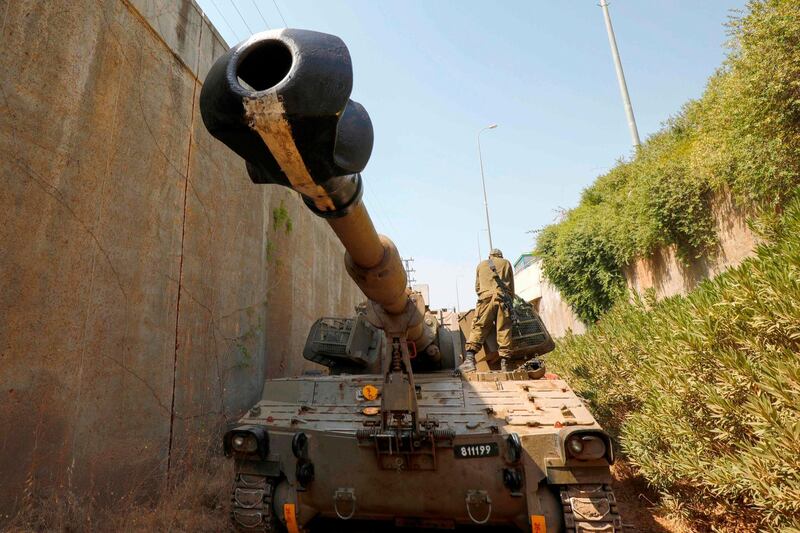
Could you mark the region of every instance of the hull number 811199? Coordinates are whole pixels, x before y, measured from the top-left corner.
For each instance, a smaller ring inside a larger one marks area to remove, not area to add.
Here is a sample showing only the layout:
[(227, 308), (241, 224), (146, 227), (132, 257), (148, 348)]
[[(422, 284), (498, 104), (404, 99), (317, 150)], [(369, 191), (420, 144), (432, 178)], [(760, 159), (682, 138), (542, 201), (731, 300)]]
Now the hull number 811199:
[(499, 447), (497, 443), (491, 442), (492, 443), (454, 445), (454, 452), (455, 458), (459, 459), (485, 457), (495, 456), (499, 456)]

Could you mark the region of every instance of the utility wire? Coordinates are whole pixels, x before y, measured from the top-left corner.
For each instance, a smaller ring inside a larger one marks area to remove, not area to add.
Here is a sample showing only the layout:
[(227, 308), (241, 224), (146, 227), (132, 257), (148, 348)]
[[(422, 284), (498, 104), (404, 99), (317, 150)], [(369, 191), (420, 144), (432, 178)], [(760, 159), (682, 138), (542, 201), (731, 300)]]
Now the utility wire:
[(226, 25), (233, 35), (234, 39), (238, 40), (239, 38), (237, 32), (235, 32), (231, 25), (227, 20), (222, 11), (216, 3), (215, 0), (211, 0), (212, 5), (213, 5), (220, 15), (222, 19), (225, 23)]
[(231, 3), (241, 19), (248, 31), (251, 35), (254, 33), (247, 23), (245, 19), (240, 11), (236, 5), (236, 4), (234, 0), (230, 0), (230, 4)]
[(284, 27), (288, 28), (288, 24), (287, 24), (285, 19), (276, 1), (277, 0), (272, 0), (272, 1), (284, 24)]
[(271, 29), (271, 28), (267, 21), (260, 10), (255, 0), (251, 0), (251, 1), (258, 12), (267, 29)]

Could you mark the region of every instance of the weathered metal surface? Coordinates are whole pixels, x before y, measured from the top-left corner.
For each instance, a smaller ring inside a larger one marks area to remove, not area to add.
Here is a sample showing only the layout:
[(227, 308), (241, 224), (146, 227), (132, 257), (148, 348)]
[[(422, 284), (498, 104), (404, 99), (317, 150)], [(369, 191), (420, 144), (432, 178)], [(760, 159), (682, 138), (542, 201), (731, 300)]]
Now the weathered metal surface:
[[(344, 491), (355, 496), (354, 516), (359, 519), (393, 520), (397, 518), (441, 520), (467, 524), (474, 522), (470, 515), (487, 516), (489, 526), (512, 525), (528, 531), (530, 516), (546, 517), (549, 530), (559, 531), (564, 519), (576, 520), (570, 508), (558, 502), (558, 485), (588, 484), (599, 490), (610, 480), (607, 458), (577, 462), (565, 456), (564, 443), (573, 432), (603, 433), (600, 427), (566, 383), (561, 380), (528, 380), (511, 373), (492, 373), (467, 380), (442, 372), (415, 375), (420, 417), (427, 422), (435, 421), (438, 433), (447, 437), (424, 453), (404, 456), (395, 449), (382, 452), (371, 436), (382, 401), (364, 397), (365, 386), (375, 386), (381, 394), (386, 389), (382, 375), (348, 375), (289, 378), (268, 381), (261, 401), (240, 421), (243, 427), (263, 427), (269, 436), (270, 453), (268, 461), (240, 467), (240, 472), (257, 471), (256, 465), (276, 465), (282, 473), (269, 478), (280, 485), (276, 511), (284, 502), (297, 506), (297, 521), (306, 523), (315, 516), (333, 518), (343, 513), (336, 495)], [(314, 464), (314, 480), (301, 483), (294, 464), (298, 455), (291, 444), (300, 433), (307, 443), (301, 459)], [(470, 492), (488, 495), (492, 503), (492, 511), (469, 506)], [(613, 495), (608, 491), (583, 507), (613, 505)], [(619, 526), (619, 517), (610, 511), (597, 520)], [(520, 445), (518, 455), (512, 454), (508, 440), (517, 435)], [(505, 476), (516, 476), (518, 488), (511, 489)], [(471, 455), (477, 448), (484, 453)]]
[[(214, 58), (227, 49), (192, 1), (19, 1), (3, 3), (2, 18), (0, 78), (0, 207), (5, 215), (0, 230), (0, 426), (11, 429), (0, 435), (0, 509), (11, 510), (26, 486), (34, 490), (51, 484), (87, 492), (92, 488), (110, 497), (150, 476), (164, 471), (173, 438), (172, 454), (180, 454), (185, 443), (253, 403), (266, 376), (300, 371), (306, 363), (300, 356), (308, 325), (319, 314), (350, 311), (360, 295), (338, 262), (316, 262), (313, 257), (342, 254), (342, 248), (325, 224), (309, 214), (293, 194), (249, 187), (243, 163), (204, 131), (197, 106), (200, 83)], [(292, 240), (285, 239), (286, 225), (276, 228), (276, 211), (292, 220)], [(281, 331), (281, 345), (271, 343), (267, 331)], [(275, 355), (266, 369), (265, 354)]]
[[(428, 520), (529, 529), (535, 519), (557, 532), (567, 519), (577, 523), (569, 505), (583, 504), (582, 511), (610, 508), (611, 498), (587, 502), (568, 496), (563, 504), (556, 499), (555, 476), (567, 484), (589, 483), (600, 489), (610, 478), (609, 465), (613, 458), (610, 440), (566, 382), (532, 379), (544, 375), (544, 368), (526, 364), (516, 370), (454, 376), (456, 332), (437, 332), (441, 315), (428, 312), (420, 293), (407, 291), (404, 277), (395, 275), (401, 261), (389, 238), (378, 237), (361, 201), (361, 171), (371, 150), (372, 129), (365, 111), (359, 105), (358, 120), (347, 121), (352, 75), (349, 54), (339, 37), (294, 29), (259, 33), (242, 42), (215, 63), (203, 87), (201, 106), (204, 123), (211, 133), (247, 161), (249, 174), (254, 183), (279, 184), (299, 192), (312, 212), (327, 219), (346, 248), (348, 271), (370, 300), (358, 313), (381, 331), (382, 342), (373, 343), (374, 336), (356, 336), (356, 320), (333, 319), (315, 324), (309, 336), (307, 358), (332, 368), (335, 375), (267, 380), (262, 399), (223, 438), (225, 453), (235, 458), (234, 525), (239, 531), (271, 531), (275, 516), (288, 526), (305, 525), (315, 518)], [(335, 154), (341, 141), (363, 156), (352, 168), (342, 168)], [(362, 360), (350, 353), (356, 341), (361, 352), (382, 344), (378, 359)], [(238, 484), (254, 475), (260, 487), (246, 494)], [(532, 340), (537, 333), (549, 340), (538, 322), (527, 333)], [(260, 509), (268, 491), (272, 509)], [(351, 365), (339, 370), (336, 363), (343, 358)]]
[[(441, 427), (455, 429), (459, 435), (515, 432), (521, 436), (556, 432), (563, 426), (599, 429), (598, 424), (580, 400), (563, 380), (533, 380), (467, 381), (442, 373), (432, 374), (417, 374), (415, 384), (420, 387), (418, 403), (422, 417), (428, 416), (438, 421)], [(374, 385), (380, 390), (384, 379), (381, 375), (344, 375), (336, 376), (289, 378), (269, 381), (261, 401), (257, 403), (258, 411), (243, 418), (242, 423), (264, 425), (271, 428), (341, 432), (352, 434), (365, 427), (365, 423), (377, 417), (363, 414), (366, 407), (380, 407), (380, 400), (366, 400), (360, 392), (365, 385)]]

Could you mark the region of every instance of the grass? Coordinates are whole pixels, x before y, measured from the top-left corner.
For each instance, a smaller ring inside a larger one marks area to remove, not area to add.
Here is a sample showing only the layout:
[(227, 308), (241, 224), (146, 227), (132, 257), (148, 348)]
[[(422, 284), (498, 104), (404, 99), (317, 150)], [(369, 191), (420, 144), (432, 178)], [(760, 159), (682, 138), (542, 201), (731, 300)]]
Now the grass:
[(91, 490), (83, 493), (52, 487), (27, 493), (19, 512), (2, 530), (10, 533), (47, 532), (53, 531), (66, 532), (146, 532), (161, 531), (203, 533), (215, 533), (232, 530), (229, 523), (229, 504), (233, 468), (232, 461), (226, 459), (210, 447), (200, 446), (197, 451), (180, 459), (174, 467), (169, 486), (164, 478), (154, 481), (159, 489), (140, 488), (131, 490), (113, 502), (99, 502)]

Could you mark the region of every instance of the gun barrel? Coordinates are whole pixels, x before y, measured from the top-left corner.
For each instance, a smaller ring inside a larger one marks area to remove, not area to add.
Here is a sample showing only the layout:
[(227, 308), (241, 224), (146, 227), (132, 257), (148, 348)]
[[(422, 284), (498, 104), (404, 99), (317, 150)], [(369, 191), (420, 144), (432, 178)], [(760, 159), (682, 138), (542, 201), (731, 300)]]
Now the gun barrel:
[(253, 182), (277, 184), (296, 190), (313, 213), (325, 218), (347, 251), (345, 259), (348, 272), (367, 297), (393, 316), (407, 310), (409, 297), (406, 274), (396, 248), (389, 238), (378, 234), (362, 200), (363, 185), (360, 173), (367, 164), (373, 145), (372, 124), (364, 107), (349, 99), (352, 86), (352, 65), (346, 46), (338, 37), (306, 30), (284, 29), (257, 34), (235, 46), (215, 62), (201, 88), (201, 113), (209, 132), (246, 160), (248, 172)]
[(354, 263), (364, 268), (370, 268), (376, 266), (382, 261), (385, 251), (365, 206), (362, 203), (347, 216), (335, 219), (328, 219), (329, 224), (350, 255)]
[(399, 253), (390, 239), (377, 233), (365, 206), (361, 203), (344, 217), (327, 220), (347, 251), (345, 259), (346, 268), (350, 276), (369, 299), (382, 307), (387, 313), (396, 314), (403, 312), (406, 308), (408, 297), (406, 272), (403, 267)]

